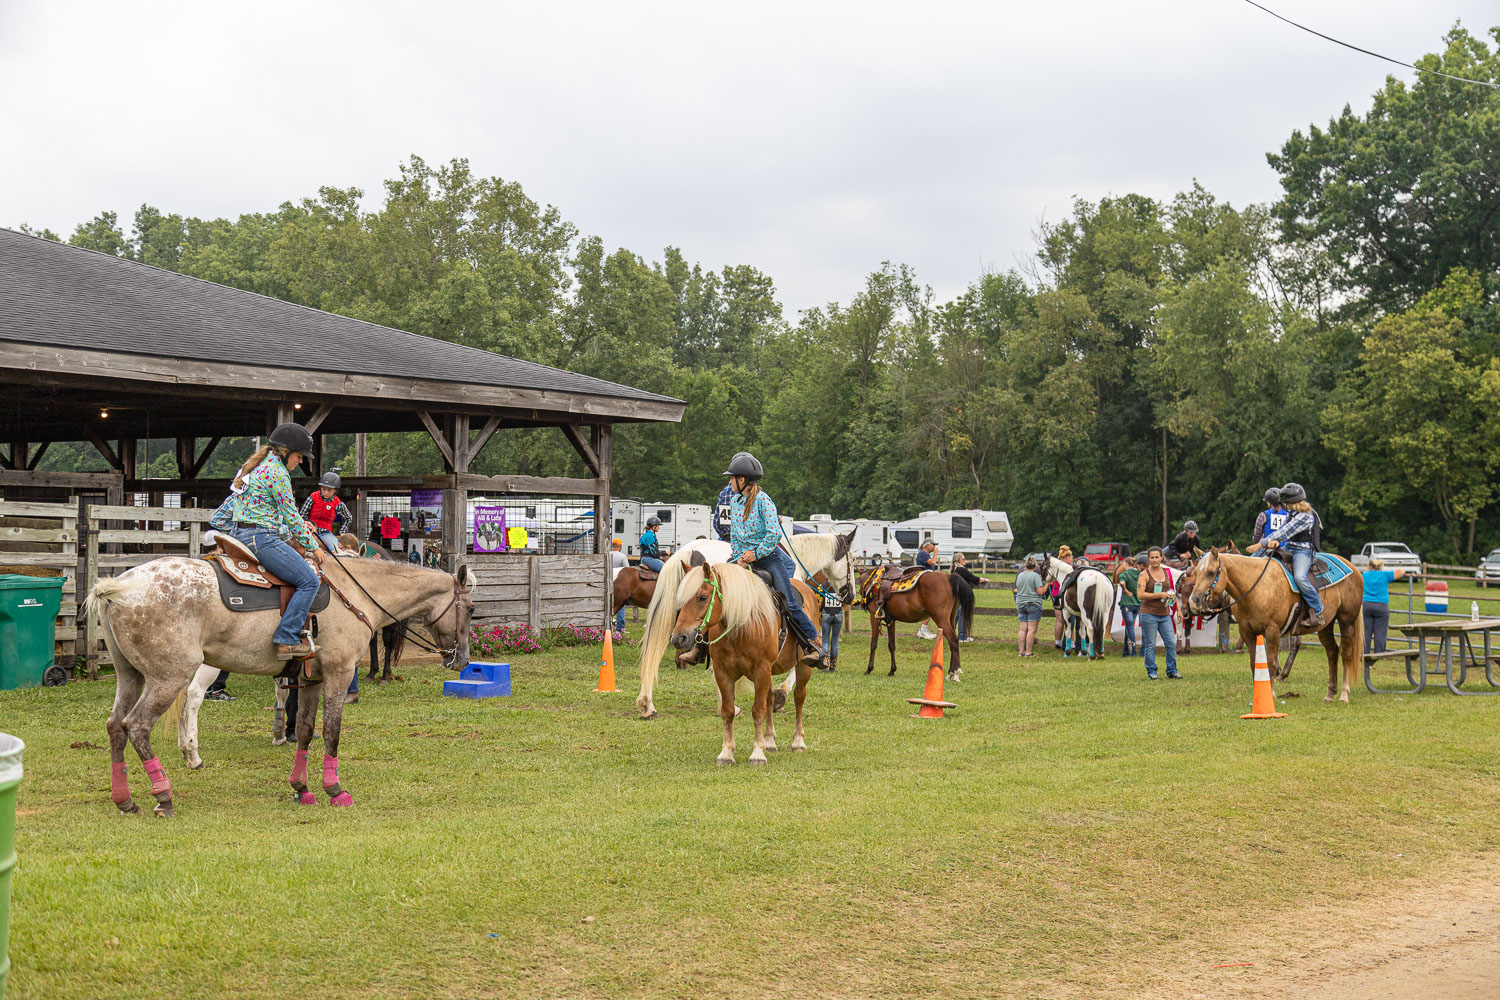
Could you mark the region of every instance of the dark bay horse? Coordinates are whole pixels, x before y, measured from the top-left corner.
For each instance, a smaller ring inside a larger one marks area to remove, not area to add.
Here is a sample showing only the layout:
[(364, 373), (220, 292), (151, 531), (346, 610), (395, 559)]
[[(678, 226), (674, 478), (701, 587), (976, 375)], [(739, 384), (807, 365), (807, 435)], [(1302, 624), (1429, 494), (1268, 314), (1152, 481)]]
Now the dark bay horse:
[(639, 567), (627, 566), (614, 571), (611, 611), (616, 611), (628, 606), (648, 609), (656, 588), (658, 577), (655, 573), (650, 574), (650, 579), (642, 579)]
[[(1264, 638), (1273, 680), (1285, 680), (1288, 670), (1280, 668), (1278, 654), (1282, 636), (1306, 634), (1310, 630), (1299, 628), (1303, 605), (1275, 558), (1258, 558), (1232, 554), (1214, 547), (1201, 558), (1195, 568), (1195, 582), (1189, 602), (1191, 609), (1204, 614), (1228, 609), (1238, 625), (1242, 639), (1253, 652), (1257, 635)], [(1351, 567), (1351, 573), (1337, 583), (1319, 592), (1324, 605), (1324, 624), (1317, 632), (1327, 654), (1329, 679), (1326, 703), (1337, 698), (1346, 704), (1362, 660), (1363, 630), (1362, 611), (1363, 575)], [(1345, 669), (1341, 686), (1337, 674), (1340, 659)]]
[[(754, 686), (753, 716), (755, 737), (749, 763), (761, 766), (767, 762), (766, 752), (777, 750), (771, 704), (773, 675), (794, 671), (795, 726), (791, 750), (807, 750), (803, 732), (803, 709), (811, 667), (803, 663), (797, 641), (789, 634), (783, 636), (770, 589), (754, 573), (733, 563), (705, 564), (701, 563), (687, 570), (674, 596), (675, 617), (671, 632), (671, 644), (682, 652), (692, 648), (700, 637), (712, 646), (711, 666), (718, 689), (720, 713), (724, 723), (724, 743), (716, 761), (721, 765), (734, 765), (734, 692), (738, 681), (745, 680)], [(801, 580), (791, 582), (806, 607), (814, 611), (819, 607), (817, 595)]]
[(940, 629), (951, 656), (947, 675), (950, 679), (960, 677), (960, 652), (953, 614), (959, 606), (959, 579), (943, 571), (929, 570), (922, 573), (913, 588), (888, 596), (880, 615), (874, 607), (884, 571), (884, 567), (876, 567), (867, 574), (860, 586), (859, 602), (870, 610), (870, 625), (872, 636), (867, 674), (872, 673), (882, 625), (888, 629), (888, 644), (891, 661), (889, 676), (896, 674), (895, 643), (895, 626), (897, 622), (918, 623), (930, 618)]

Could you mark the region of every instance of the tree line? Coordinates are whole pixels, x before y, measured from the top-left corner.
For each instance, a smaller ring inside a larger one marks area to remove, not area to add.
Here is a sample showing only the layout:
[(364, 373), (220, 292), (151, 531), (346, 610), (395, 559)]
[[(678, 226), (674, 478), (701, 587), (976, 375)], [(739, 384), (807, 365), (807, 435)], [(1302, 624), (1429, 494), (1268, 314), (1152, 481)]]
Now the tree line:
[[(1102, 540), (1161, 541), (1191, 516), (1213, 541), (1246, 537), (1266, 486), (1299, 480), (1324, 516), (1329, 546), (1345, 551), (1374, 538), (1408, 541), (1431, 562), (1469, 557), (1500, 541), (1493, 477), (1500, 453), (1500, 91), (1424, 73), (1411, 85), (1389, 77), (1363, 116), (1346, 107), (1326, 125), (1295, 131), (1267, 158), (1283, 185), (1276, 204), (1233, 207), (1196, 184), (1167, 201), (1130, 193), (1074, 202), (1066, 219), (1041, 226), (1034, 255), (1020, 271), (980, 274), (960, 297), (941, 303), (907, 266), (885, 262), (844, 299), (785, 318), (771, 276), (746, 263), (709, 269), (670, 246), (654, 261), (627, 249), (611, 250), (507, 179), (476, 176), (464, 159), (436, 166), (412, 156), (369, 210), (359, 189), (329, 187), (270, 212), (206, 221), (142, 206), (127, 226), (111, 211), (78, 225), (66, 242), (282, 299), (675, 396), (690, 404), (681, 425), (621, 426), (615, 441), (615, 495), (708, 503), (729, 454), (752, 449), (768, 468), (767, 488), (785, 513), (906, 518), (925, 508), (1005, 508), (1025, 549)], [(558, 432), (496, 437), (475, 464), (480, 473), (582, 475), (581, 464)], [(1482, 39), (1457, 26), (1420, 67), (1500, 84), (1500, 27)], [(371, 436), (371, 474), (437, 472), (442, 460), (425, 434)], [(101, 468), (103, 460), (84, 444), (50, 449), (43, 468)], [(223, 443), (206, 474), (227, 476), (247, 443)], [(149, 472), (175, 476), (167, 442)], [(352, 437), (328, 447), (352, 470)]]

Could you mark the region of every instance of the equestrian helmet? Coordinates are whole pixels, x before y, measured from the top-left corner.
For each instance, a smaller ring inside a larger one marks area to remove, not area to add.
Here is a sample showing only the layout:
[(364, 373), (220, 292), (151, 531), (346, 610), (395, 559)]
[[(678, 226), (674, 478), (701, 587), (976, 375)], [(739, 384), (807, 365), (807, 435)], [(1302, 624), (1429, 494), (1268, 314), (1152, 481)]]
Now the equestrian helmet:
[(741, 452), (732, 459), (724, 475), (747, 478), (753, 480), (757, 480), (763, 477), (763, 468), (760, 462), (749, 452)]
[(283, 447), (305, 455), (313, 454), (314, 443), (312, 437), (303, 426), (292, 422), (280, 424), (271, 433), (268, 440), (271, 445)]
[(1306, 491), (1302, 485), (1294, 482), (1290, 482), (1281, 488), (1280, 493), (1280, 498), (1283, 503), (1296, 503), (1305, 501), (1307, 497)]
[(1281, 500), (1281, 489), (1273, 487), (1266, 490), (1264, 494), (1264, 501), (1270, 504), (1278, 504)]
[(662, 523), (659, 517), (653, 515), (646, 520), (646, 526), (649, 528), (659, 527)]
[(1192, 520), (1188, 520), (1184, 526), (1184, 531), (1193, 533), (1197, 533), (1199, 529), (1198, 524)]
[(334, 471), (330, 471), (325, 473), (320, 477), (319, 486), (324, 488), (339, 489), (341, 485), (341, 477)]

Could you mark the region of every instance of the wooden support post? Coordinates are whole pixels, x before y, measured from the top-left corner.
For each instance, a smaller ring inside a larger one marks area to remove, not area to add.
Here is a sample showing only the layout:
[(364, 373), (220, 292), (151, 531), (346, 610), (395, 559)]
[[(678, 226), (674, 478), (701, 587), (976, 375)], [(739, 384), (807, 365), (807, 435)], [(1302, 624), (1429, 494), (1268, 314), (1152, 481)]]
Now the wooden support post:
[(29, 471), (35, 471), (50, 447), (51, 441), (43, 442), (31, 455), (25, 468)]
[(455, 574), (465, 560), (468, 538), (467, 513), (467, 489), (460, 488), (458, 474), (466, 471), (469, 459), (469, 419), (467, 415), (459, 414), (452, 417), (449, 427), (449, 449), (455, 474), (453, 488), (445, 489), (443, 496), (442, 533), (443, 568)]
[(9, 458), (5, 466), (10, 470), (21, 471), (28, 469), (29, 443), (17, 441), (11, 443)]
[(309, 434), (314, 434), (334, 408), (332, 404), (324, 403), (319, 405), (316, 411), (306, 418), (304, 425)]
[[(368, 526), (369, 516), (367, 490), (361, 486), (358, 490), (354, 512), (355, 516), (356, 534), (365, 530)], [(367, 475), (367, 434), (358, 432), (355, 436), (355, 472), (357, 477), (363, 477)]]
[(267, 414), (265, 434), (269, 435), (275, 428), (281, 424), (295, 421), (295, 410), (292, 402), (280, 401), (267, 407)]
[(85, 425), (86, 438), (113, 469), (120, 470), (122, 466), (120, 459), (111, 445), (92, 427)]
[(131, 438), (117, 441), (116, 450), (120, 463), (120, 469), (126, 482), (138, 479), (137, 449), (137, 439)]
[(596, 543), (596, 553), (601, 556), (603, 579), (605, 629), (612, 628), (612, 560), (610, 540), (612, 535), (611, 496), (612, 447), (612, 424), (597, 424), (590, 427), (590, 444), (597, 461), (596, 474), (602, 485), (602, 490), (594, 497), (594, 523)]
[(539, 632), (541, 628), (540, 603), (540, 556), (533, 555), (527, 557), (528, 573), (528, 598), (529, 604), (528, 621), (531, 626)]
[(192, 437), (177, 437), (176, 442), (176, 459), (179, 476), (184, 479), (193, 478), (193, 472), (196, 444), (196, 439)]

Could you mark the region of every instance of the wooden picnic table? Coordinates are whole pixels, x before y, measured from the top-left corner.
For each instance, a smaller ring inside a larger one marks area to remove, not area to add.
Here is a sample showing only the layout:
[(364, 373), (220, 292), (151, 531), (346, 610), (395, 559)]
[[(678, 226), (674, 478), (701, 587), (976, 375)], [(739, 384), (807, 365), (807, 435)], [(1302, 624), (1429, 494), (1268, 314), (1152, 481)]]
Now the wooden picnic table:
[[(1418, 642), (1416, 651), (1393, 651), (1384, 655), (1404, 656), (1407, 677), (1413, 688), (1403, 692), (1381, 691), (1369, 683), (1369, 667), (1373, 659), (1381, 658), (1381, 653), (1366, 657), (1366, 685), (1373, 693), (1419, 693), (1426, 688), (1429, 673), (1442, 676), (1449, 690), (1457, 695), (1487, 695), (1500, 694), (1500, 683), (1494, 678), (1493, 667), (1497, 658), (1493, 636), (1500, 631), (1500, 618), (1473, 618), (1441, 619), (1395, 626), (1399, 631)], [(1491, 690), (1462, 691), (1468, 669), (1482, 668)], [(1430, 639), (1437, 643), (1430, 672), (1428, 645)], [(1475, 655), (1475, 637), (1482, 641), (1482, 655)], [(1412, 676), (1413, 652), (1418, 665), (1418, 676)]]

